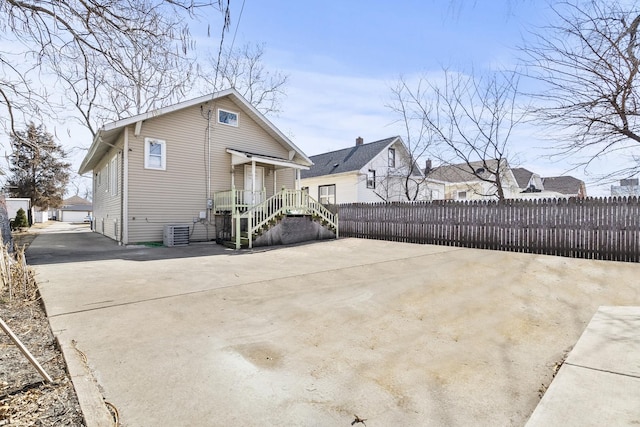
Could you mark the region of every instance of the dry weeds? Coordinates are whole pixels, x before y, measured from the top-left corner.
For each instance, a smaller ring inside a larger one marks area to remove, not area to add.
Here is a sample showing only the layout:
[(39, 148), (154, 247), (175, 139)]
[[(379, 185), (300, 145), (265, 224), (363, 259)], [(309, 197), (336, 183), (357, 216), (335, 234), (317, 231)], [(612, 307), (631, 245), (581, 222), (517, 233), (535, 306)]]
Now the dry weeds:
[(16, 236), (15, 243), (17, 249), (14, 255), (9, 255), (4, 248), (0, 251), (0, 273), (2, 280), (0, 284), (0, 316), (39, 362), (45, 370), (54, 380), (54, 384), (47, 384), (37, 371), (22, 354), (9, 337), (0, 331), (0, 426), (84, 426), (84, 421), (75, 392), (67, 371), (65, 361), (52, 333), (39, 296), (33, 269), (27, 266), (24, 255), (25, 248), (35, 237), (35, 233), (26, 232)]

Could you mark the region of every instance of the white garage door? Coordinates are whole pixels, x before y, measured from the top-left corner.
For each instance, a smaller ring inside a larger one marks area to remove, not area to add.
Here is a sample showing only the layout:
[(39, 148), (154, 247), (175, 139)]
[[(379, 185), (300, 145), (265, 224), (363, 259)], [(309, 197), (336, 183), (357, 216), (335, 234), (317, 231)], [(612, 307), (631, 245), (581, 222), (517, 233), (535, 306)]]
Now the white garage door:
[(88, 211), (61, 211), (61, 216), (60, 220), (64, 222), (83, 222), (84, 218), (88, 215)]

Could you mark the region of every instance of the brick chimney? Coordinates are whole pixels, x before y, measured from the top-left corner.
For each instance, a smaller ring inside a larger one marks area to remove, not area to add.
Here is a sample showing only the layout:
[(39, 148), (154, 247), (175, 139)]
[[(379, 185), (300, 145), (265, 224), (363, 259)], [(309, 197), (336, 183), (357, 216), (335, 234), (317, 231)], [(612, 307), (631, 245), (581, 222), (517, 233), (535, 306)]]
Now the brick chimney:
[(425, 168), (424, 173), (427, 174), (431, 171), (432, 167), (432, 163), (431, 159), (427, 159), (425, 164)]
[(357, 137), (356, 140), (356, 146), (363, 145), (364, 140), (363, 139), (362, 137)]

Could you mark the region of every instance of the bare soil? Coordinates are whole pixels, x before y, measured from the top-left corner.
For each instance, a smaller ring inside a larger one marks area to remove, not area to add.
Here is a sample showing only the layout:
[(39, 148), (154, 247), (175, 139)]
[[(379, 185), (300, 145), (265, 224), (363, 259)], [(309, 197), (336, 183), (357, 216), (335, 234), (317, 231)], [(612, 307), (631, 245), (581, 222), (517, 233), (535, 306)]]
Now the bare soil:
[[(0, 331), (0, 426), (85, 426), (83, 416), (64, 359), (51, 330), (34, 280), (29, 280), (26, 285), (13, 286), (11, 299), (8, 286), (0, 286), (0, 316), (41, 365), (53, 380), (53, 384), (48, 385), (8, 336)], [(31, 243), (37, 234), (37, 229), (16, 233), (13, 240), (17, 249)], [(29, 274), (33, 274), (29, 268)]]

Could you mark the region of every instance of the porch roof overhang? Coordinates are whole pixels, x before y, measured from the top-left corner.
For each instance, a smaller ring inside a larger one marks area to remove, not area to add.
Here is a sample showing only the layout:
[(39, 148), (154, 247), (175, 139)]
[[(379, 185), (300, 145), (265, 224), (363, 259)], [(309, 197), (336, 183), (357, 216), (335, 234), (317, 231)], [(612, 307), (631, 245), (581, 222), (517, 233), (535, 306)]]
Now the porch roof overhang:
[(227, 148), (226, 152), (232, 155), (231, 164), (236, 165), (250, 163), (253, 161), (264, 164), (272, 165), (279, 169), (291, 168), (293, 169), (308, 170), (309, 166), (301, 164), (285, 159), (277, 157), (259, 154), (231, 149)]

